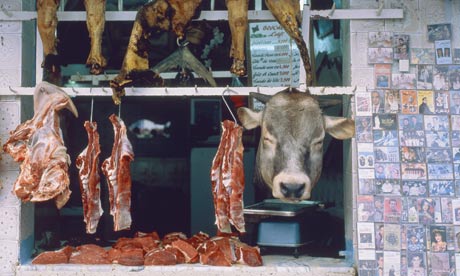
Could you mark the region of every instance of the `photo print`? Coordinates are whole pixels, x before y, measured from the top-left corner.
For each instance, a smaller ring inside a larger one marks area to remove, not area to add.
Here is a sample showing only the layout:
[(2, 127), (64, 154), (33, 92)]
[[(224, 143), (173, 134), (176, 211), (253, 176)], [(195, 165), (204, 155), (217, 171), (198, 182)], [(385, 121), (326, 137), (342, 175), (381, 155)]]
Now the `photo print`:
[(408, 275), (415, 276), (427, 276), (426, 255), (426, 253), (422, 252), (409, 252), (407, 253), (408, 263), (408, 267), (407, 272), (408, 270)]
[(431, 65), (418, 65), (417, 68), (417, 89), (432, 89), (433, 87), (433, 83), (432, 85), (433, 79), (433, 66)]
[(356, 136), (357, 142), (364, 143), (369, 142), (373, 142), (372, 125), (372, 117), (368, 116), (369, 117), (364, 117), (360, 116), (355, 118), (356, 128)]
[(367, 179), (359, 178), (358, 181), (359, 191), (357, 192), (361, 195), (373, 195), (375, 192), (374, 179)]
[[(428, 196), (427, 191), (428, 191), (427, 186), (427, 181), (419, 180), (405, 180), (403, 181), (402, 182), (402, 195), (405, 196), (424, 197)], [(417, 209), (417, 204), (416, 204), (412, 206), (416, 209)], [(418, 216), (416, 221), (418, 222)]]
[(373, 144), (371, 143), (359, 143), (357, 147), (358, 157), (358, 167), (361, 168), (373, 168), (374, 166), (374, 153)]
[(376, 190), (376, 194), (379, 195), (401, 195), (400, 179), (376, 179), (375, 182)]
[(373, 90), (375, 91), (371, 91), (371, 107), (372, 113), (384, 113), (384, 91), (382, 90)]
[(367, 116), (371, 115), (371, 94), (367, 92), (356, 92), (355, 96), (356, 106), (356, 116)]
[(431, 247), (431, 252), (443, 252), (447, 251), (447, 245), (446, 228), (445, 226), (435, 225), (430, 225), (429, 229), (430, 233)]
[(432, 251), (430, 255), (430, 271), (432, 275), (449, 275), (450, 270), (449, 253), (445, 252), (440, 253)]
[(368, 35), (368, 47), (375, 48), (381, 48), (379, 47), (387, 48), (391, 48), (393, 43), (392, 32), (380, 31), (376, 32), (369, 32)]
[(434, 92), (435, 102), (435, 113), (438, 114), (447, 114), (450, 112), (449, 109), (449, 92), (447, 91), (436, 91)]
[(434, 112), (434, 95), (433, 91), (429, 90), (421, 90), (417, 92), (418, 101), (419, 105), (418, 108), (419, 114), (433, 114)]
[(395, 251), (400, 251), (401, 249), (401, 226), (397, 224), (387, 224), (385, 225), (384, 234), (384, 250)]
[(399, 90), (386, 90), (384, 95), (385, 97), (385, 103), (384, 112), (387, 113), (399, 113), (401, 109), (400, 102)]
[(374, 230), (374, 223), (368, 222), (358, 222), (357, 224), (358, 238), (358, 248), (363, 249), (375, 249), (375, 244), (374, 239), (375, 241)]
[(399, 179), (400, 177), (400, 168), (399, 163), (376, 163), (375, 166), (375, 176), (376, 180), (379, 179)]
[(410, 252), (423, 252), (426, 248), (426, 240), (425, 227), (423, 226), (408, 225), (407, 228), (407, 251)]
[(429, 190), (430, 196), (453, 196), (455, 195), (454, 186), (454, 181), (452, 180), (430, 180), (429, 183)]
[(437, 40), (450, 40), (452, 36), (452, 33), (451, 24), (431, 24), (427, 25), (427, 33), (428, 41), (433, 42)]
[(423, 147), (412, 147), (402, 146), (401, 148), (400, 146), (401, 158), (401, 162), (406, 163), (424, 163), (426, 159), (425, 156), (426, 158), (425, 148)]
[(395, 73), (397, 74), (392, 74), (391, 87), (394, 89), (414, 89), (416, 88), (417, 80), (416, 74), (410, 73)]
[(417, 131), (424, 130), (423, 115), (416, 114), (412, 115), (408, 115), (402, 114), (403, 115), (399, 115), (399, 129), (405, 131)]
[[(441, 205), (442, 219), (442, 223), (448, 224), (452, 224), (453, 222), (453, 213), (452, 204), (452, 200), (453, 199), (444, 197), (442, 198), (441, 199)], [(454, 191), (454, 187), (452, 187), (453, 194), (455, 194)], [(454, 186), (453, 183), (452, 186)]]
[[(450, 113), (453, 114), (460, 114), (460, 91), (450, 91), (450, 97), (451, 99), (450, 104), (451, 102), (450, 109)], [(452, 129), (455, 130), (457, 129)]]
[(401, 221), (402, 204), (401, 199), (400, 197), (385, 197), (384, 200), (384, 222), (387, 223), (400, 223)]
[(373, 216), (374, 214), (374, 201), (373, 196), (369, 195), (358, 195), (357, 198), (357, 207), (358, 221), (365, 222), (369, 222), (374, 220)]
[(368, 64), (391, 64), (393, 61), (393, 48), (368, 48)]
[(401, 176), (403, 180), (425, 180), (427, 177), (426, 164), (424, 163), (401, 163)]
[(400, 158), (399, 157), (399, 148), (397, 147), (374, 147), (374, 151), (375, 161), (378, 162), (399, 162)]
[(377, 146), (387, 146), (389, 147), (394, 146), (398, 146), (398, 134), (396, 130), (374, 130), (373, 133), (374, 141), (374, 145)]
[(427, 148), (426, 151), (426, 162), (431, 163), (433, 163), (452, 162), (452, 158), (449, 149), (445, 148)]
[(399, 135), (400, 143), (401, 146), (418, 147), (423, 147), (426, 145), (425, 140), (425, 133), (423, 130), (419, 131), (414, 131), (410, 130), (408, 131), (399, 131)]
[(448, 67), (449, 77), (449, 86), (450, 90), (454, 90), (459, 91), (460, 89), (460, 65), (451, 65)]
[(453, 223), (456, 225), (460, 225), (460, 199), (456, 198), (454, 199), (452, 199), (453, 218)]
[(424, 118), (424, 123), (425, 131), (448, 131), (449, 129), (449, 117), (446, 115), (425, 115)]
[(434, 66), (433, 69), (433, 89), (436, 90), (449, 90), (449, 85), (450, 87), (449, 80), (449, 68), (448, 66), (444, 66), (440, 65), (442, 66)]
[(418, 202), (419, 218), (419, 223), (421, 224), (425, 224), (429, 225), (430, 224), (435, 223), (435, 214), (436, 202), (434, 199), (428, 198), (420, 198), (416, 201)]
[(382, 223), (375, 223), (375, 249), (380, 251), (383, 250), (384, 250), (384, 237), (385, 225)]
[(401, 110), (403, 114), (416, 114), (418, 113), (418, 109), (417, 94), (416, 90), (402, 90), (400, 91), (401, 95), (401, 104), (402, 110)]
[(396, 130), (397, 128), (397, 115), (395, 114), (389, 114), (383, 113), (381, 114), (373, 114), (373, 129), (376, 130), (384, 129), (385, 130)]
[(377, 222), (383, 222), (384, 216), (384, 198), (380, 196), (375, 196), (374, 199), (374, 212), (375, 210), (374, 217), (374, 221)]
[(460, 49), (458, 48), (454, 48), (453, 51), (453, 64), (460, 64)]
[(391, 64), (375, 64), (374, 66), (375, 86), (377, 88), (390, 88), (391, 74)]
[(450, 147), (450, 145), (449, 132), (445, 131), (427, 131), (425, 135), (426, 135), (426, 139), (427, 147), (438, 148), (445, 148)]
[(411, 48), (410, 53), (410, 63), (415, 65), (420, 64), (434, 64), (435, 62), (435, 53), (433, 48)]
[(394, 35), (393, 36), (393, 47), (394, 59), (397, 60), (408, 60), (409, 58), (409, 44), (410, 36), (408, 35), (400, 34), (396, 34)]
[(449, 40), (437, 40), (436, 39), (435, 44), (436, 64), (452, 64), (453, 62), (451, 50), (451, 41)]

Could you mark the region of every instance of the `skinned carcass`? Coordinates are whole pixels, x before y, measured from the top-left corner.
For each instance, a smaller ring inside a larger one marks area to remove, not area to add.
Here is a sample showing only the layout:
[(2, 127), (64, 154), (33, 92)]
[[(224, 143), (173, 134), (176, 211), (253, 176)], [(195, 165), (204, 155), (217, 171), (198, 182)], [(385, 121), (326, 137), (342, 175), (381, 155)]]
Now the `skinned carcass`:
[(107, 62), (105, 58), (102, 54), (102, 35), (104, 30), (105, 20), (105, 16), (106, 0), (84, 0), (87, 18), (86, 22), (91, 44), (90, 51), (86, 63), (90, 68), (90, 74), (101, 74), (106, 66)]
[(246, 31), (248, 26), (248, 0), (226, 0), (226, 4), (228, 11), (228, 18), (232, 39), (230, 53), (230, 55), (233, 59), (233, 63), (230, 69), (230, 72), (238, 76), (244, 76), (246, 73), (246, 69), (244, 64), (245, 58), (245, 51), (244, 47)]
[(121, 98), (125, 93), (124, 88), (137, 79), (142, 79), (143, 82), (147, 82), (149, 86), (163, 86), (164, 83), (161, 77), (155, 72), (149, 69), (148, 53), (149, 47), (149, 43), (148, 39), (152, 32), (169, 31), (171, 28), (179, 38), (183, 38), (185, 29), (195, 13), (202, 0), (154, 0), (141, 7), (137, 14), (132, 30), (120, 73), (109, 83), (113, 93), (112, 97), (115, 104), (121, 104)]
[(59, 6), (59, 0), (37, 0), (37, 25), (41, 40), (42, 40), (44, 61), (42, 63), (42, 67), (52, 73), (60, 72), (60, 67), (57, 56), (58, 54), (56, 46), (56, 34), (55, 36), (58, 21), (57, 16), (57, 10)]
[(303, 62), (306, 73), (306, 85), (310, 87), (313, 83), (313, 79), (311, 66), (307, 47), (299, 28), (300, 28), (302, 19), (301, 14), (300, 8), (300, 4), (298, 0), (264, 0), (267, 6), (276, 19), (288, 34), (295, 42), (300, 52), (301, 57)]
[(77, 117), (78, 113), (73, 103), (67, 94), (58, 87), (46, 82), (42, 82), (35, 88), (34, 95), (34, 114), (33, 118), (19, 125), (11, 134), (9, 138), (3, 146), (4, 151), (11, 155), (15, 161), (22, 162), (20, 166), (21, 171), (14, 185), (13, 190), (17, 197), (24, 201), (40, 202), (54, 199), (57, 207), (60, 208), (67, 202), (71, 193), (69, 189), (69, 181), (68, 168), (70, 161), (61, 133), (59, 125), (59, 111), (65, 108), (69, 110)]
[(270, 97), (256, 93), (252, 93), (258, 100), (265, 103), (265, 109), (257, 112), (245, 107), (238, 108), (238, 116), (245, 128), (252, 129), (261, 126), (261, 134), (256, 159), (256, 167), (255, 174), (271, 189), (273, 197), (293, 202), (310, 198), (311, 191), (318, 181), (322, 171), (323, 149), (323, 141), (326, 133), (337, 139), (347, 139), (354, 136), (355, 126), (354, 121), (349, 118), (328, 116), (322, 113), (319, 103), (309, 92), (302, 92), (293, 88), (291, 93), (288, 88)]

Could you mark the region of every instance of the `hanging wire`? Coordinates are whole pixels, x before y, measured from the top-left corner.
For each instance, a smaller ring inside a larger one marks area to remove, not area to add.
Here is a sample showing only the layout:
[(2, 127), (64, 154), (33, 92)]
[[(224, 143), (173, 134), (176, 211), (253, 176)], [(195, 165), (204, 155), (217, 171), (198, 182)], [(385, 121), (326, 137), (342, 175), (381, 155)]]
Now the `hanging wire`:
[(290, 39), (290, 53), (289, 60), (290, 64), (289, 73), (289, 92), (293, 91), (292, 90), (292, 84), (293, 64), (293, 48), (292, 39)]
[[(93, 111), (94, 101), (94, 97), (91, 97), (91, 102), (90, 117), (90, 121), (92, 124), (93, 120)], [(92, 92), (92, 88), (90, 88), (90, 95)]]
[(235, 123), (235, 125), (238, 125), (236, 118), (233, 113), (230, 107), (225, 99), (225, 97), (224, 97), (226, 92), (229, 92), (238, 93), (234, 91), (230, 89), (229, 90), (228, 84), (226, 88), (223, 92), (222, 95), (222, 99), (227, 108), (231, 115)]
[(121, 118), (121, 102), (118, 106), (118, 117)]

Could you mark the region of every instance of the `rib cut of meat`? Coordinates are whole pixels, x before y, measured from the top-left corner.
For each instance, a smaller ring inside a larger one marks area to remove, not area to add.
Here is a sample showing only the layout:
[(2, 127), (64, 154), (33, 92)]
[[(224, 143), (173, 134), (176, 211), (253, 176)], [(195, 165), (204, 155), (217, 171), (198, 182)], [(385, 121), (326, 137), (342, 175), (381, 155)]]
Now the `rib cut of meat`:
[(187, 263), (194, 263), (198, 261), (199, 261), (199, 256), (198, 252), (192, 245), (185, 241), (180, 239), (179, 239), (172, 242), (172, 247), (176, 248), (184, 255), (186, 264)]
[(94, 244), (86, 244), (76, 247), (76, 251), (72, 252), (71, 257), (70, 255), (69, 263), (74, 264), (110, 264), (111, 262), (108, 255), (108, 252), (103, 248)]
[(113, 125), (114, 131), (114, 140), (111, 157), (105, 159), (102, 165), (102, 170), (106, 178), (108, 183), (110, 207), (110, 212), (114, 219), (114, 231), (118, 231), (131, 228), (131, 215), (130, 211), (131, 203), (131, 184), (130, 163), (134, 160), (134, 155), (130, 141), (128, 140), (126, 127), (124, 123), (120, 118), (113, 114), (109, 118)]
[(17, 126), (15, 130), (10, 133), (10, 137), (3, 146), (4, 151), (11, 155), (15, 161), (22, 162), (20, 166), (21, 171), (14, 185), (13, 190), (17, 197), (24, 201), (40, 202), (54, 199), (57, 207), (60, 208), (67, 202), (71, 193), (69, 189), (69, 182), (68, 168), (70, 161), (61, 133), (59, 126), (59, 118), (58, 111), (67, 108), (77, 117), (78, 113), (74, 105), (69, 97), (63, 90), (58, 87), (46, 82), (41, 82), (36, 88), (34, 92), (34, 114), (33, 118)]
[(242, 127), (235, 124), (233, 121), (225, 120), (222, 124), (223, 131), (220, 143), (216, 154), (213, 160), (211, 171), (211, 177), (212, 191), (215, 210), (216, 222), (218, 229), (220, 233), (232, 233), (231, 224), (241, 233), (245, 233), (245, 226), (243, 210), (244, 175), (243, 158)]
[(104, 68), (107, 64), (106, 60), (102, 54), (102, 35), (104, 30), (105, 20), (105, 14), (106, 0), (84, 0), (87, 18), (86, 22), (91, 42), (90, 52), (88, 57), (86, 63), (90, 68), (90, 74), (101, 74)]
[(248, 0), (226, 0), (226, 4), (228, 12), (228, 18), (231, 34), (232, 39), (231, 44), (230, 55), (233, 59), (233, 63), (230, 69), (230, 72), (238, 76), (243, 76), (247, 73), (244, 65), (245, 57), (245, 47), (244, 49), (246, 31), (248, 26)]
[(171, 251), (164, 249), (156, 249), (147, 253), (144, 258), (144, 265), (175, 265), (176, 263), (176, 257)]
[(84, 126), (88, 135), (88, 145), (78, 156), (76, 160), (76, 166), (79, 171), (80, 188), (82, 196), (82, 200), (84, 217), (84, 221), (86, 224), (86, 232), (93, 235), (96, 231), (99, 220), (103, 213), (100, 197), (100, 181), (99, 168), (99, 157), (100, 153), (99, 134), (97, 130), (97, 123), (95, 122), (85, 121)]

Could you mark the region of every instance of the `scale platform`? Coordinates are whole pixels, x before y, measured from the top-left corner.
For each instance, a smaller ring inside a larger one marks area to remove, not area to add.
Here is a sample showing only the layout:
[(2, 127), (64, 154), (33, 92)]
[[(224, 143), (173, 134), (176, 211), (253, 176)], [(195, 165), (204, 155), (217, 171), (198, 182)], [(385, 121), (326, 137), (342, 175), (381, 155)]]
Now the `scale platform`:
[(302, 201), (295, 203), (287, 203), (277, 199), (267, 199), (262, 202), (249, 206), (244, 209), (244, 215), (261, 216), (262, 218), (258, 225), (257, 245), (261, 247), (275, 247), (294, 248), (294, 257), (298, 257), (298, 249), (303, 246), (311, 242), (308, 236), (308, 230), (307, 226), (302, 218), (309, 212), (313, 212), (322, 206), (322, 202), (312, 201)]

